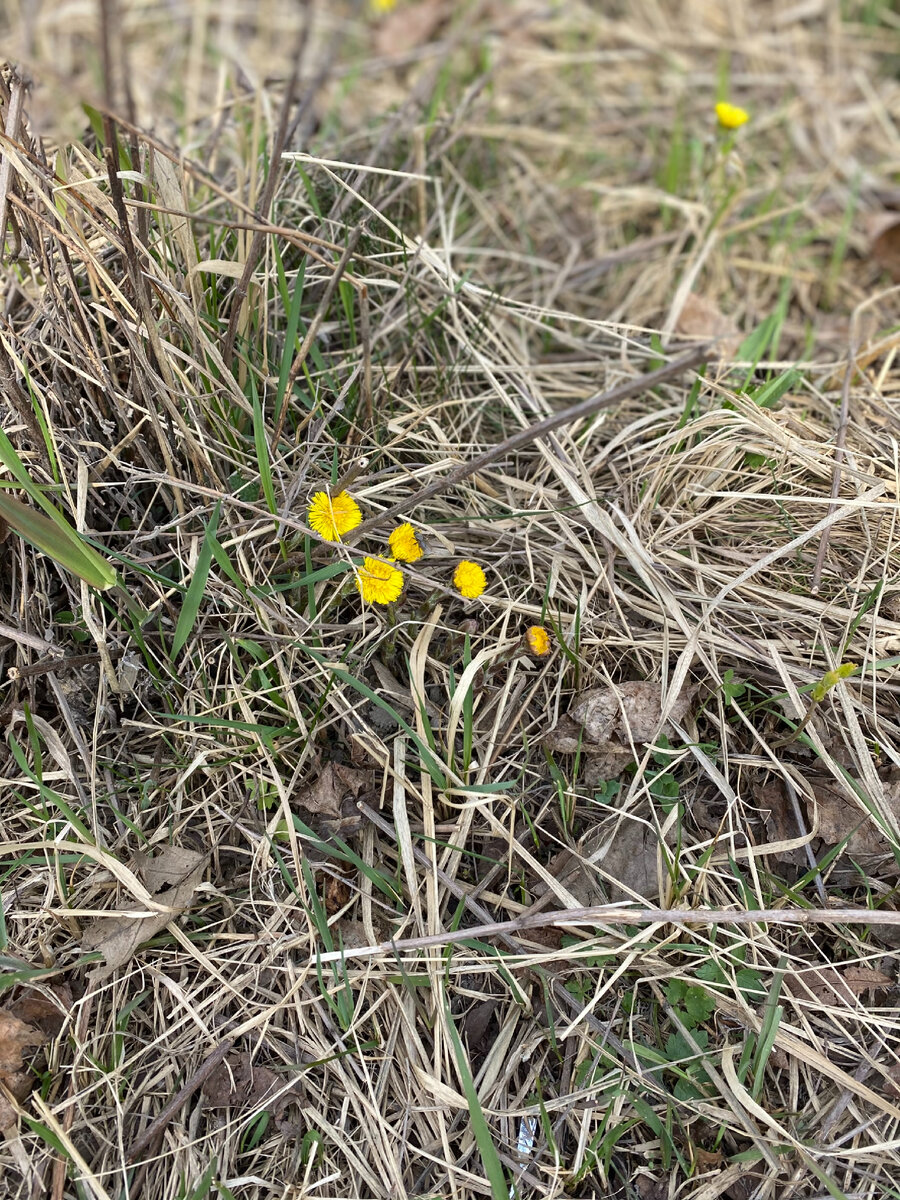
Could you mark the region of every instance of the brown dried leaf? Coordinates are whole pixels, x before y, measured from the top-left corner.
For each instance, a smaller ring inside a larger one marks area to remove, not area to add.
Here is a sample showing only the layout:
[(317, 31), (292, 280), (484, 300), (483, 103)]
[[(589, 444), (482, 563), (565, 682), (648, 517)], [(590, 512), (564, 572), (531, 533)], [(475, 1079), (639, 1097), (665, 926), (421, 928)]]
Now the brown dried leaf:
[(655, 831), (641, 821), (629, 820), (620, 824), (610, 848), (599, 864), (604, 871), (620, 884), (608, 884), (611, 902), (634, 900), (635, 893), (652, 904), (660, 903), (660, 872), (658, 867), (660, 852), (659, 839)]
[(334, 764), (328, 762), (313, 782), (302, 788), (296, 801), (310, 812), (337, 819), (341, 818), (341, 802), (345, 789), (343, 783), (336, 775)]
[[(653, 681), (629, 681), (616, 686), (591, 689), (577, 697), (570, 709), (570, 716), (584, 728), (584, 733), (590, 741), (602, 745), (618, 735), (625, 744), (630, 739), (639, 744), (650, 741), (656, 734), (662, 718), (662, 685)], [(689, 713), (694, 690), (688, 687), (677, 697), (669, 713), (673, 721), (682, 722)]]
[(846, 967), (842, 972), (843, 981), (855, 995), (861, 995), (865, 992), (887, 989), (894, 987), (894, 981), (892, 977), (879, 970), (862, 966)]
[(813, 970), (791, 973), (789, 977), (792, 990), (801, 998), (814, 1000), (819, 1004), (831, 1006), (838, 1004), (853, 1005), (863, 992), (883, 989), (893, 986), (892, 978), (878, 970), (861, 966), (846, 967), (842, 972), (830, 965)]
[[(806, 778), (814, 792), (817, 821), (816, 835), (829, 845), (834, 845), (849, 837), (844, 853), (855, 859), (863, 860), (891, 855), (890, 846), (875, 822), (858, 801), (839, 790), (830, 776), (812, 775)], [(900, 815), (898, 807), (898, 789), (890, 784), (885, 787), (885, 800)], [(809, 814), (811, 823), (813, 815), (811, 810)]]
[(397, 7), (383, 18), (375, 35), (374, 42), (377, 54), (385, 56), (398, 56), (425, 44), (431, 39), (443, 21), (447, 11), (446, 0), (420, 0)]
[(258, 1107), (279, 1089), (280, 1078), (268, 1068), (253, 1064), (251, 1054), (246, 1052), (232, 1052), (218, 1065), (204, 1082), (201, 1089), (206, 1105), (212, 1108), (231, 1108)]
[(8, 1010), (0, 1010), (0, 1076), (13, 1075), (21, 1069), (26, 1048), (42, 1045), (49, 1040), (46, 1034), (36, 1027), (20, 1019)]
[(347, 794), (352, 794), (355, 800), (361, 792), (372, 787), (373, 776), (371, 771), (358, 770), (345, 765), (327, 762), (316, 779), (301, 789), (296, 801), (311, 813), (322, 815), (328, 819), (340, 820), (343, 816), (342, 801)]
[(696, 293), (690, 293), (678, 317), (675, 331), (686, 336), (708, 339), (718, 339), (714, 351), (723, 359), (733, 358), (742, 340), (734, 320), (722, 313), (714, 302)]
[(110, 916), (98, 918), (84, 931), (81, 948), (86, 952), (99, 950), (106, 960), (105, 964), (95, 967), (90, 974), (91, 982), (100, 982), (109, 977), (117, 968), (126, 964), (141, 944), (156, 935), (188, 907), (195, 890), (202, 881), (208, 858), (208, 854), (170, 846), (162, 849), (156, 858), (138, 863), (154, 900), (166, 906), (167, 911), (141, 917), (127, 917), (129, 911), (147, 911), (139, 906), (127, 906)]
[(870, 234), (871, 239), (869, 251), (871, 257), (878, 267), (887, 272), (895, 283), (900, 283), (900, 220), (895, 213), (880, 214), (877, 222), (873, 221)]

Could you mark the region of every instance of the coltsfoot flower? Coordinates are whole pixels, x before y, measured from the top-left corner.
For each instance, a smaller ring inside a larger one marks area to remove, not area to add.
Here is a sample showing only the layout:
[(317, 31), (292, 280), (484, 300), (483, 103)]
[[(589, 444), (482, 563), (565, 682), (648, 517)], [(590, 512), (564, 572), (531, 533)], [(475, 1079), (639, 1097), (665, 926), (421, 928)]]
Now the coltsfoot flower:
[(735, 130), (744, 124), (749, 120), (749, 113), (742, 108), (726, 102), (720, 102), (715, 105), (715, 112), (720, 125), (724, 129)]
[(537, 657), (544, 657), (550, 652), (550, 638), (545, 628), (537, 625), (529, 628), (526, 632), (526, 640), (530, 653)]
[(362, 567), (357, 568), (356, 577), (356, 584), (364, 601), (369, 603), (388, 604), (398, 599), (402, 591), (404, 583), (402, 571), (391, 563), (369, 557), (365, 557)]
[(453, 577), (453, 583), (462, 596), (468, 599), (475, 599), (484, 592), (486, 585), (486, 576), (480, 565), (468, 560), (464, 560), (457, 565)]
[(307, 516), (309, 527), (328, 541), (340, 541), (342, 536), (358, 526), (362, 520), (362, 514), (356, 502), (347, 492), (343, 491), (334, 496), (329, 496), (324, 490), (314, 494), (310, 503)]
[(411, 563), (416, 561), (423, 556), (423, 550), (416, 537), (415, 531), (410, 523), (404, 523), (393, 530), (389, 537), (389, 545), (395, 560)]

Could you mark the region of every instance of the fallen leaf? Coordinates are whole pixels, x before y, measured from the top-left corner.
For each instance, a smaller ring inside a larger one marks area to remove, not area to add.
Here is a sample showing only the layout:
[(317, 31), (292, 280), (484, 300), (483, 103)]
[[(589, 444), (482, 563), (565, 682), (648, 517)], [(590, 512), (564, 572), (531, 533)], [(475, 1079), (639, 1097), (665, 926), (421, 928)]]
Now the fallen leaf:
[(352, 893), (346, 881), (342, 878), (328, 875), (325, 882), (324, 897), (326, 915), (332, 917), (349, 903)]
[(872, 220), (869, 229), (870, 242), (869, 251), (870, 256), (877, 266), (888, 273), (896, 284), (900, 281), (900, 220), (896, 213), (882, 213)]
[(680, 334), (701, 339), (716, 339), (715, 350), (719, 358), (726, 359), (733, 358), (742, 340), (734, 320), (730, 317), (724, 315), (713, 301), (696, 293), (690, 293), (687, 298), (677, 319), (676, 330)]
[(0, 1075), (14, 1074), (20, 1070), (23, 1064), (23, 1057), (27, 1048), (38, 1046), (49, 1040), (42, 1030), (20, 1019), (7, 1010), (0, 1010)]
[(328, 761), (315, 779), (300, 789), (296, 798), (297, 803), (309, 813), (321, 820), (308, 822), (317, 834), (326, 839), (336, 836), (345, 838), (359, 829), (362, 823), (362, 818), (354, 802), (363, 792), (372, 790), (374, 786), (374, 772)]
[(108, 916), (99, 917), (87, 927), (82, 938), (82, 951), (100, 951), (106, 961), (92, 970), (89, 977), (92, 983), (101, 982), (127, 963), (140, 945), (157, 934), (187, 908), (196, 889), (202, 881), (208, 858), (205, 853), (167, 846), (153, 860), (139, 855), (138, 865), (154, 900), (166, 906), (166, 911), (138, 917), (128, 917), (127, 912), (147, 912), (139, 906), (127, 906)]
[(847, 967), (841, 971), (830, 965), (809, 970), (790, 972), (786, 977), (798, 998), (811, 999), (821, 1005), (853, 1005), (864, 992), (886, 989), (893, 986), (893, 979), (879, 970), (862, 966)]
[(212, 1072), (204, 1082), (201, 1090), (206, 1106), (214, 1108), (231, 1108), (258, 1107), (278, 1090), (280, 1083), (279, 1076), (266, 1067), (253, 1064), (252, 1055), (247, 1052), (232, 1052)]
[(656, 831), (643, 822), (635, 820), (627, 820), (619, 825), (607, 853), (599, 861), (599, 865), (615, 882), (608, 884), (610, 902), (634, 900), (636, 894), (652, 904), (660, 903), (660, 875), (666, 877), (665, 870), (660, 871), (660, 851), (659, 838)]
[[(613, 738), (620, 738), (623, 743), (632, 740), (638, 744), (648, 742), (657, 734), (662, 718), (662, 689), (660, 684), (652, 681), (629, 681), (616, 686), (591, 689), (576, 697), (569, 711), (571, 718), (583, 727), (588, 740), (599, 745), (609, 742)], [(675, 700), (669, 711), (669, 718), (681, 723), (689, 713), (694, 690), (689, 688), (684, 690)]]
[(16, 1125), (18, 1118), (17, 1108), (5, 1094), (4, 1089), (10, 1093), (13, 1099), (21, 1103), (28, 1097), (36, 1082), (36, 1078), (31, 1072), (22, 1070), (26, 1052), (51, 1040), (49, 1034), (37, 1026), (21, 1018), (9, 1009), (2, 1009), (0, 1013), (0, 1085), (0, 1131)]
[(407, 3), (397, 7), (382, 19), (375, 35), (374, 42), (377, 53), (384, 56), (399, 56), (427, 43), (433, 36), (445, 18), (447, 0), (418, 0), (418, 3)]
[[(807, 781), (814, 792), (815, 806), (807, 802), (811, 829), (814, 812), (816, 817), (815, 834), (830, 846), (849, 838), (843, 853), (863, 863), (874, 858), (885, 858), (888, 869), (893, 860), (889, 843), (870, 814), (863, 808), (862, 804), (839, 789), (829, 775), (807, 775)], [(897, 786), (887, 784), (884, 789), (885, 801), (900, 818)]]

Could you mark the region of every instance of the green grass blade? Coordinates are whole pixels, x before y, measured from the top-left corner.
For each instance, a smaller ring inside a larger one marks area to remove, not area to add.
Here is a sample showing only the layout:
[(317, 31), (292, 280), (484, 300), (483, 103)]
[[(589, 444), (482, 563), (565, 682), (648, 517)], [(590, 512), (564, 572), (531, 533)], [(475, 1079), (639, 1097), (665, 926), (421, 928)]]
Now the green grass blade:
[[(12, 530), (63, 567), (97, 589), (106, 590), (116, 583), (115, 572), (105, 559), (82, 540), (76, 530), (69, 525), (61, 514), (53, 510), (53, 517), (49, 518), (4, 492), (0, 492), (0, 516)], [(47, 502), (42, 501), (44, 508), (48, 507)]]
[(176, 627), (170, 656), (174, 658), (184, 646), (195, 624), (205, 592), (213, 556), (213, 546), (212, 541), (215, 537), (222, 505), (217, 504), (214, 510), (205, 534), (198, 556), (195, 570), (183, 602)]
[(277, 505), (271, 469), (269, 450), (266, 434), (264, 415), (255, 385), (252, 394), (253, 422), (254, 442), (259, 473), (263, 491), (269, 511), (273, 514), (277, 513)]
[(445, 1009), (447, 1027), (469, 1108), (472, 1128), (490, 1186), (493, 1200), (508, 1200), (509, 1188), (499, 1156), (483, 1112), (465, 1051), (455, 1026), (448, 1005)]

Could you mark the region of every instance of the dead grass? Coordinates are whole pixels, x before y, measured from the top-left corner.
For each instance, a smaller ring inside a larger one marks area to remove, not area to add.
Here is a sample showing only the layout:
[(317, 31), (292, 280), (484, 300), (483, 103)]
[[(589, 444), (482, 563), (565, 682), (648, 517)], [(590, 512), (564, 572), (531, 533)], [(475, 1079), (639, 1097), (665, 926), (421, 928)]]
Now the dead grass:
[[(121, 587), (98, 594), (11, 534), (3, 558), (0, 976), (0, 1196), (114, 1198), (293, 1197), (885, 1197), (897, 1195), (900, 1061), (895, 912), (900, 859), (897, 293), (869, 249), (868, 220), (897, 203), (900, 26), (886, 5), (673, 4), (401, 3), (378, 21), (354, 7), (277, 4), (57, 7), (10, 29), (8, 42), (34, 81), (23, 129), (6, 128), (7, 202), (23, 252), (4, 261), (4, 428), (32, 479), (121, 571)], [(361, 605), (352, 563), (387, 551), (385, 511), (546, 416), (647, 373), (673, 349), (720, 335), (723, 357), (511, 451), (404, 512), (428, 544), (394, 608)], [(365, 531), (328, 545), (306, 528), (307, 502), (350, 472)], [(730, 148), (711, 124), (720, 88), (753, 113)], [(450, 580), (460, 558), (485, 567), (485, 595), (465, 602)], [(528, 655), (522, 635), (539, 622), (554, 634), (546, 660)], [(619, 913), (540, 924), (543, 915), (610, 902)], [(859, 667), (816, 699), (816, 686), (844, 661)], [(696, 911), (692, 922), (656, 920), (655, 907)], [(302, 69), (290, 104), (285, 84), (298, 53)], [(280, 137), (288, 154), (267, 198)]]

